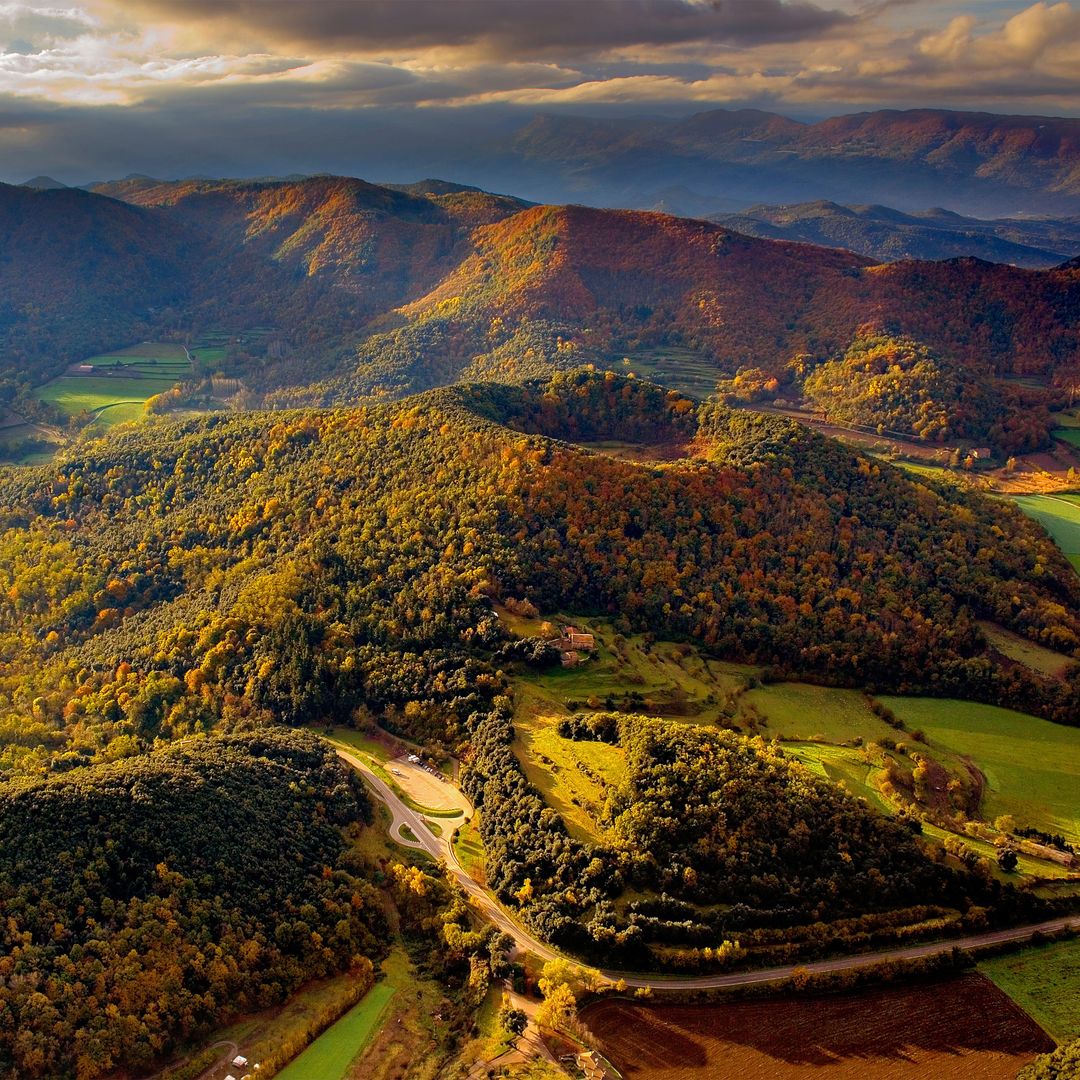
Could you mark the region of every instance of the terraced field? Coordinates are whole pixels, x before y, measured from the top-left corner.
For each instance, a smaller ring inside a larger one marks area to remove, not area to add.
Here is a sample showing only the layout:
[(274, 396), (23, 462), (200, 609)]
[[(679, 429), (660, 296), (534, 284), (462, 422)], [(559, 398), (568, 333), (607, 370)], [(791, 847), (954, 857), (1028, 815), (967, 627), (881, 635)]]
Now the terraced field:
[(149, 398), (170, 388), (191, 375), (191, 366), (182, 345), (168, 343), (144, 343), (90, 358), (43, 386), (37, 393), (41, 400), (54, 405), (69, 417), (93, 413), (95, 426), (105, 429), (143, 416), (144, 405)]
[(631, 372), (639, 377), (677, 390), (700, 401), (714, 394), (721, 371), (713, 358), (686, 348), (674, 347), (635, 350), (630, 356), (609, 359), (610, 367), (621, 372)]

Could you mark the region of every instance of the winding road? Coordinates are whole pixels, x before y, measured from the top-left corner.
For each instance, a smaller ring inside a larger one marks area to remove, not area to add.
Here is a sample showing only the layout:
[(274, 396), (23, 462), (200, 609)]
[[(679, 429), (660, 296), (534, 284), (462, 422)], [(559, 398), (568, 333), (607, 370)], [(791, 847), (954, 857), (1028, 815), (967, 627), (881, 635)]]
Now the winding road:
[[(1069, 930), (1080, 931), (1080, 915), (1054, 919), (1035, 924), (875, 952), (785, 966), (765, 968), (722, 975), (696, 976), (651, 976), (601, 969), (601, 975), (613, 982), (622, 981), (628, 988), (650, 987), (654, 990), (695, 990), (763, 984), (788, 978), (797, 970), (813, 973), (841, 972), (870, 966), (887, 961), (919, 959), (959, 950), (972, 951), (995, 945), (1027, 941), (1037, 935)], [(475, 881), (460, 864), (452, 846), (452, 832), (445, 837), (435, 837), (424, 823), (423, 815), (409, 808), (388, 785), (354, 754), (335, 746), (339, 756), (359, 772), (378, 798), (387, 805), (392, 815), (391, 838), (404, 846), (424, 851), (436, 860), (444, 863), (475, 905), (493, 925), (513, 938), (518, 946), (546, 961), (565, 957), (555, 949), (541, 941), (509, 915), (484, 887)], [(400, 832), (407, 825), (416, 839), (415, 843)]]

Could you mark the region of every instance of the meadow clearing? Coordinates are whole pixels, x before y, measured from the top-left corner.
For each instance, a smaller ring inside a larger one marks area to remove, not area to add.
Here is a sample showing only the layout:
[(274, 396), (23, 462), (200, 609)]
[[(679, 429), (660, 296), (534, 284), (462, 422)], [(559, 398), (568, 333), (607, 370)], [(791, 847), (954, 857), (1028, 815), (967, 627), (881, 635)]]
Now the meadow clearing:
[(1080, 569), (1080, 495), (1062, 494), (1058, 495), (1014, 495), (1013, 500), (1023, 512), (1043, 526), (1075, 568)]
[(150, 397), (169, 389), (192, 374), (192, 366), (182, 345), (172, 343), (146, 342), (141, 344), (91, 357), (41, 387), (37, 395), (42, 401), (54, 405), (67, 416), (93, 414), (95, 427), (106, 428), (137, 419), (143, 415), (145, 403)]
[(325, 1031), (305, 1050), (276, 1075), (282, 1080), (310, 1080), (313, 1076), (325, 1080), (342, 1080), (346, 1075), (353, 1060), (366, 1049), (395, 993), (395, 987), (386, 981), (380, 981), (369, 990), (362, 1000)]
[(978, 970), (992, 981), (1032, 1017), (1058, 1044), (1080, 1037), (1080, 943), (1080, 939), (1074, 939), (1050, 943), (992, 958), (979, 963)]
[(686, 348), (674, 346), (635, 350), (631, 355), (608, 358), (608, 363), (612, 369), (624, 373), (632, 373), (639, 377), (675, 389), (692, 398), (703, 400), (715, 393), (717, 382), (722, 373), (713, 357)]
[[(880, 788), (889, 762), (910, 779), (916, 754), (929, 758), (950, 776), (963, 779), (979, 804), (970, 810), (987, 823), (1007, 814), (1019, 825), (1062, 834), (1080, 847), (1080, 731), (1005, 709), (953, 699), (872, 697), (863, 692), (796, 682), (761, 682), (761, 672), (752, 666), (714, 660), (688, 645), (617, 634), (605, 620), (588, 620), (585, 628), (596, 635), (597, 654), (583, 665), (519, 677), (515, 683), (515, 751), (529, 779), (579, 840), (600, 840), (606, 792), (622, 780), (625, 758), (619, 746), (563, 738), (557, 731), (560, 720), (574, 712), (606, 709), (668, 717), (687, 723), (719, 726), (782, 741), (783, 750), (822, 778), (837, 783), (881, 812), (895, 813), (898, 807)], [(1051, 861), (1021, 854), (1017, 873), (998, 875), (1013, 881), (1061, 881), (1070, 871)], [(1063, 658), (1034, 644), (997, 639), (996, 645), (1016, 650), (1023, 646), (1031, 666), (1059, 666)], [(964, 842), (995, 862), (996, 850), (991, 843), (964, 835)], [(539, 633), (543, 622), (512, 616), (518, 634)], [(926, 834), (942, 841), (951, 835), (946, 829), (927, 823)], [(554, 617), (549, 625), (582, 620)]]
[(994, 706), (949, 699), (882, 697), (881, 701), (912, 729), (924, 731), (929, 749), (975, 761), (986, 782), (983, 793), (982, 814), (988, 820), (1011, 814), (1018, 822), (1063, 835), (1080, 845), (1080, 730)]

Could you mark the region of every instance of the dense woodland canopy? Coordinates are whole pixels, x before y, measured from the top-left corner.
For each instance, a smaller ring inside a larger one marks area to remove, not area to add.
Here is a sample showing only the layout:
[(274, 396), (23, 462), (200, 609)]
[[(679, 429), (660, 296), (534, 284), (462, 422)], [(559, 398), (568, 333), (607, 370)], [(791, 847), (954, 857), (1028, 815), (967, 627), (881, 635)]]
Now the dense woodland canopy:
[[(1005, 701), (1055, 719), (1075, 720), (1080, 680), (1048, 679), (994, 664), (977, 622), (985, 617), (1067, 654), (1080, 646), (1080, 589), (1056, 547), (1023, 515), (982, 497), (924, 485), (784, 419), (694, 403), (637, 379), (579, 371), (522, 386), (474, 385), (442, 389), (397, 403), (345, 409), (156, 420), (76, 445), (47, 466), (8, 472), (0, 485), (0, 768), (13, 777), (86, 776), (83, 766), (139, 770), (137, 755), (163, 742), (225, 728), (372, 718), (394, 731), (462, 753), (465, 788), (480, 806), (490, 884), (540, 932), (556, 942), (649, 963), (645, 948), (698, 945), (730, 931), (747, 943), (773, 926), (833, 920), (842, 935), (856, 898), (883, 907), (859, 933), (880, 933), (910, 912), (916, 885), (939, 873), (901, 832), (869, 820), (851, 801), (822, 791), (770, 751), (719, 737), (706, 748), (675, 728), (628, 736), (643, 804), (701, 804), (697, 832), (669, 848), (623, 803), (612, 805), (611, 842), (596, 848), (576, 841), (528, 783), (514, 754), (509, 668), (550, 662), (549, 649), (512, 646), (492, 602), (526, 598), (543, 612), (572, 611), (609, 617), (624, 632), (648, 630), (695, 641), (712, 653), (830, 682)], [(850, 856), (769, 876), (770, 834), (778, 845), (796, 815), (821, 835), (850, 833)], [(715, 861), (720, 808), (709, 801), (721, 772), (732, 777), (730, 821), (763, 835), (742, 866)], [(577, 446), (571, 440), (659, 441), (692, 454), (668, 464), (636, 464)], [(718, 772), (688, 770), (677, 793), (656, 785), (655, 761), (705, 755)], [(739, 892), (746, 902), (731, 926), (701, 921), (699, 903)], [(990, 883), (949, 881), (955, 907), (998, 902)], [(634, 881), (670, 895), (629, 908), (618, 899)], [(751, 782), (774, 790), (772, 810), (736, 793)], [(850, 905), (836, 902), (829, 880), (851, 892)]]
[(358, 779), (316, 737), (279, 729), (185, 740), (149, 754), (51, 777), (0, 782), (0, 1006), (0, 1075), (13, 1078), (77, 1076), (85, 1080), (122, 1068), (144, 1069), (230, 1015), (280, 1002), (306, 980), (368, 963), (379, 955), (385, 936), (384, 911), (374, 889), (347, 867), (342, 827), (368, 815), (367, 798)]
[(830, 360), (810, 373), (804, 383), (805, 395), (831, 419), (844, 424), (868, 426), (939, 442), (951, 437), (983, 438), (1001, 413), (1001, 401), (983, 386), (964, 378), (964, 373), (931, 353), (929, 349), (910, 339), (896, 339), (884, 334), (865, 333), (856, 339), (841, 358)]
[[(75, 764), (93, 759), (118, 737), (139, 744), (206, 728), (218, 715), (267, 715), (298, 723), (351, 709), (359, 694), (377, 710), (398, 709), (415, 699), (441, 703), (426, 723), (452, 741), (460, 737), (461, 705), (497, 690), (474, 670), (505, 635), (489, 604), (501, 596), (528, 596), (538, 607), (607, 613), (623, 628), (656, 628), (696, 639), (719, 652), (834, 681), (1010, 698), (1053, 717), (1071, 715), (1074, 685), (998, 674), (975, 622), (987, 617), (1068, 654), (1080, 644), (1076, 586), (1058, 550), (1023, 516), (977, 497), (938, 492), (791, 423), (688, 401), (635, 380), (583, 372), (526, 387), (479, 386), (442, 390), (397, 404), (344, 411), (221, 416), (150, 424), (75, 447), (51, 466), (11, 473), (0, 489), (4, 587), (0, 596), (7, 767), (35, 771), (58, 757)], [(531, 432), (582, 437), (694, 437), (701, 454), (663, 467), (647, 467), (582, 450)]]

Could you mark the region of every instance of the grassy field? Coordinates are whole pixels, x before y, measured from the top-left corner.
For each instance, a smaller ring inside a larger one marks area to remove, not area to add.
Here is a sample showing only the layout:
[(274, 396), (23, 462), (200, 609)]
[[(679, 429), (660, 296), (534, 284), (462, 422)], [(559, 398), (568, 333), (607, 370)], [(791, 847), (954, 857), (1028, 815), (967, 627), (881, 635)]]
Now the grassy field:
[(361, 1054), (371, 1040), (396, 989), (387, 982), (378, 982), (362, 1000), (313, 1042), (307, 1049), (276, 1075), (282, 1080), (311, 1080), (314, 1076), (324, 1080), (343, 1080), (353, 1060)]
[(403, 948), (396, 947), (382, 965), (382, 985), (389, 987), (394, 994), (373, 1033), (368, 1036), (362, 1052), (356, 1053), (343, 1074), (308, 1071), (287, 1080), (391, 1080), (398, 1080), (407, 1075), (410, 1080), (433, 1080), (443, 1066), (449, 1040), (450, 1018), (455, 1009), (444, 987), (434, 980), (420, 975)]
[(226, 1059), (212, 1071), (209, 1067), (223, 1058), (222, 1048), (210, 1049), (215, 1044), (228, 1041), (237, 1044), (241, 1053), (253, 1063), (265, 1061), (288, 1046), (301, 1045), (308, 1034), (325, 1024), (324, 1017), (338, 1015), (355, 1000), (355, 975), (343, 974), (305, 986), (293, 995), (285, 1004), (246, 1016), (206, 1037), (202, 1043), (203, 1049), (195, 1049), (185, 1059), (184, 1063), (166, 1069), (160, 1074), (161, 1080), (219, 1080), (236, 1072)]
[(1058, 676), (1071, 664), (1076, 662), (1073, 658), (1060, 654), (1035, 643), (991, 622), (980, 621), (979, 625), (992, 645), (1006, 656), (1044, 675)]
[(783, 749), (786, 754), (802, 763), (818, 775), (844, 787), (852, 794), (865, 799), (872, 807), (885, 814), (891, 813), (892, 809), (881, 795), (873, 781), (873, 775), (878, 769), (866, 759), (862, 750), (819, 743), (793, 743), (784, 745)]
[(950, 699), (884, 697), (880, 700), (910, 727), (925, 732), (931, 752), (939, 749), (974, 760), (987, 780), (982, 805), (983, 816), (989, 820), (1006, 813), (1014, 816), (1021, 825), (1030, 825), (1080, 841), (1080, 729), (1068, 727), (998, 707)]
[(168, 389), (190, 375), (191, 369), (181, 345), (148, 342), (92, 357), (83, 362), (103, 374), (59, 376), (39, 389), (38, 396), (44, 402), (52, 404), (69, 416), (91, 413), (96, 414), (95, 425), (103, 429), (140, 418), (147, 399)]
[(721, 373), (716, 361), (707, 355), (679, 347), (666, 347), (651, 349), (641, 349), (626, 357), (610, 358), (609, 365), (615, 370), (621, 372), (631, 372), (639, 377), (670, 387), (696, 399), (705, 399), (715, 392), (717, 381)]
[[(520, 678), (515, 682), (515, 750), (529, 778), (578, 839), (596, 841), (608, 788), (622, 779), (622, 750), (601, 743), (568, 741), (557, 734), (558, 721), (574, 711), (605, 708), (670, 717), (688, 723), (721, 726), (783, 739), (785, 752), (884, 813), (896, 811), (877, 788), (888, 753), (909, 776), (912, 751), (923, 753), (969, 785), (972, 796), (979, 796), (979, 775), (985, 778), (978, 815), (987, 822), (1007, 813), (1023, 825), (1069, 836), (1080, 844), (1080, 731), (1003, 709), (954, 700), (884, 697), (877, 701), (891, 709), (902, 725), (899, 730), (871, 711), (872, 700), (862, 692), (794, 682), (761, 684), (757, 668), (713, 660), (683, 644), (619, 636), (606, 621), (553, 616), (550, 623), (574, 622), (596, 635), (597, 655), (580, 666)], [(994, 643), (1041, 670), (1060, 667), (1063, 657), (1010, 635), (998, 633)], [(1019, 873), (1023, 879), (1059, 879), (1068, 872), (1055, 863), (1021, 855)], [(516, 633), (536, 634), (541, 621), (512, 617)], [(962, 839), (993, 860), (994, 848), (966, 836)], [(928, 834), (944, 840), (949, 833), (928, 827)], [(907, 743), (907, 753), (886, 749), (896, 743)], [(920, 744), (911, 734), (920, 730), (926, 741)]]
[(1012, 498), (1024, 513), (1042, 525), (1076, 568), (1080, 570), (1080, 495), (1023, 495)]
[(96, 368), (114, 368), (119, 366), (152, 373), (173, 374), (179, 376), (190, 373), (191, 368), (184, 348), (181, 344), (146, 342), (141, 344), (91, 357), (82, 362)]
[[(544, 692), (552, 703), (560, 703), (570, 709), (595, 701), (597, 707), (611, 700), (614, 709), (676, 717), (688, 722), (715, 723), (734, 716), (734, 699), (748, 687), (757, 670), (751, 666), (708, 659), (689, 646), (661, 641), (649, 644), (642, 635), (619, 636), (608, 623), (597, 619), (584, 623), (577, 619), (575, 623), (595, 635), (597, 648), (595, 657), (574, 668), (557, 668), (528, 680), (528, 684)], [(575, 619), (551, 619), (556, 626)]]
[(85, 377), (61, 376), (49, 382), (37, 392), (40, 399), (56, 406), (69, 415), (97, 411), (119, 403), (135, 403), (141, 409), (146, 399), (171, 387), (176, 381), (171, 378), (129, 378), (121, 376), (89, 376)]
[(474, 880), (483, 881), (485, 856), (479, 829), (479, 811), (472, 818), (458, 829), (453, 842), (454, 851), (461, 865)]
[(1049, 944), (994, 958), (980, 963), (977, 968), (1035, 1019), (1050, 1036), (1060, 1043), (1080, 1037), (1080, 939)]
[(567, 711), (553, 697), (534, 687), (522, 686), (518, 692), (514, 723), (516, 735), (515, 750), (530, 782), (542, 792), (546, 802), (560, 813), (572, 835), (583, 840), (596, 840), (599, 836), (599, 820), (608, 787), (620, 783), (625, 767), (625, 754), (620, 748), (597, 742), (568, 740), (558, 734), (557, 724)]
[(205, 368), (211, 368), (224, 362), (227, 356), (227, 350), (225, 347), (213, 346), (197, 346), (191, 350), (194, 358)]
[(866, 741), (895, 733), (871, 711), (869, 699), (861, 691), (823, 687), (800, 683), (776, 683), (749, 690), (739, 698), (739, 713), (741, 717), (756, 714), (764, 718), (768, 733), (780, 735), (790, 739), (845, 743), (860, 737)]

